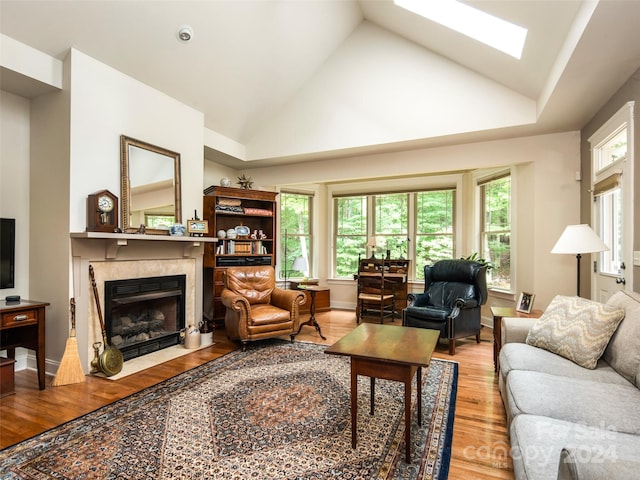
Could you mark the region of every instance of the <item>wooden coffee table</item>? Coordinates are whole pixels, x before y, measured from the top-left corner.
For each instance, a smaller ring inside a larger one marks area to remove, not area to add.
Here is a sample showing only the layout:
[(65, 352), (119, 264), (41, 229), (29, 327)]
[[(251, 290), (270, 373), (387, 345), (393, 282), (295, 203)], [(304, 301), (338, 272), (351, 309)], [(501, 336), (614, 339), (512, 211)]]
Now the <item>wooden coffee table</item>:
[(351, 409), (352, 431), (352, 447), (355, 448), (357, 443), (357, 376), (362, 375), (370, 377), (370, 415), (374, 414), (375, 378), (404, 382), (405, 386), (405, 446), (406, 462), (411, 464), (411, 385), (413, 377), (417, 374), (417, 392), (418, 424), (422, 425), (422, 367), (428, 366), (439, 337), (439, 331), (409, 327), (363, 323), (326, 350), (325, 353), (351, 357)]

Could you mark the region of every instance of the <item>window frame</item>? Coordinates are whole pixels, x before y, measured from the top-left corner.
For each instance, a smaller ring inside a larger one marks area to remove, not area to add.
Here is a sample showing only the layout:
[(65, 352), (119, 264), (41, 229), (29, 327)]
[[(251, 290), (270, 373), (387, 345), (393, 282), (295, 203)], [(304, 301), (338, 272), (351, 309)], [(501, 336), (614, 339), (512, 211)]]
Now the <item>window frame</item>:
[[(315, 275), (314, 248), (314, 225), (315, 221), (314, 214), (315, 192), (303, 191), (292, 189), (283, 189), (280, 191), (279, 206), (279, 253), (280, 277), (287, 280), (304, 278), (301, 276), (292, 277), (289, 275), (295, 256), (289, 263), (285, 257), (285, 253), (287, 245), (287, 237), (292, 238), (307, 238), (307, 248), (308, 258), (307, 256), (308, 270), (307, 275), (310, 279)], [(282, 211), (286, 207), (284, 199), (286, 195), (294, 195), (307, 197), (308, 201), (308, 214), (307, 223), (308, 233), (304, 234), (296, 233), (290, 233), (284, 228), (283, 223), (284, 216)]]
[[(485, 223), (485, 200), (482, 191), (484, 186), (494, 181), (502, 179), (506, 177), (510, 177), (509, 210), (509, 228), (508, 233), (510, 237), (509, 252), (510, 259), (509, 266), (509, 289), (501, 288), (488, 284), (487, 285), (488, 290), (495, 293), (511, 295), (515, 294), (516, 289), (515, 266), (513, 260), (515, 257), (515, 235), (514, 213), (515, 209), (514, 196), (514, 184), (515, 176), (512, 167), (505, 169), (499, 169), (489, 172), (484, 171), (482, 176), (478, 176), (475, 180), (477, 213), (475, 217), (477, 224), (475, 229), (476, 233), (476, 242), (473, 250), (478, 253), (481, 258), (485, 258), (485, 244), (484, 240), (486, 231), (484, 227)], [(487, 232), (493, 234), (505, 234), (506, 230)]]

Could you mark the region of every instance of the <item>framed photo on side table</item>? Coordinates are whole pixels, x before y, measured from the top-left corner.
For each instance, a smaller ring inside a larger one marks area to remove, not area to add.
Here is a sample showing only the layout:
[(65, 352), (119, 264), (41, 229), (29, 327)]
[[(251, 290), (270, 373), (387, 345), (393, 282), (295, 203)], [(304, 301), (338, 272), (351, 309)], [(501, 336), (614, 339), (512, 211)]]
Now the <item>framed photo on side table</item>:
[(519, 299), (517, 304), (516, 311), (525, 313), (529, 314), (532, 309), (535, 295), (531, 293), (521, 292)]

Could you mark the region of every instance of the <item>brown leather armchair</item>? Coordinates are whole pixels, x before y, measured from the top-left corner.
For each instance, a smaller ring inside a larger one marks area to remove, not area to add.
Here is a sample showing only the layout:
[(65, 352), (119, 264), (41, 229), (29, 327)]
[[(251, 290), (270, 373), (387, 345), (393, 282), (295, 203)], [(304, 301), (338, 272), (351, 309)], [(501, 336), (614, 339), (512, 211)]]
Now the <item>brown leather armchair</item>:
[(306, 297), (302, 291), (296, 290), (286, 290), (276, 287), (274, 267), (269, 266), (252, 266), (248, 267), (229, 267), (223, 275), (224, 287), (221, 293), (221, 301), (226, 306), (225, 325), (227, 334), (230, 339), (240, 340), (244, 348), (249, 341), (257, 340), (285, 335), (290, 335), (292, 343), (298, 328), (299, 320), (299, 307), (306, 302)]

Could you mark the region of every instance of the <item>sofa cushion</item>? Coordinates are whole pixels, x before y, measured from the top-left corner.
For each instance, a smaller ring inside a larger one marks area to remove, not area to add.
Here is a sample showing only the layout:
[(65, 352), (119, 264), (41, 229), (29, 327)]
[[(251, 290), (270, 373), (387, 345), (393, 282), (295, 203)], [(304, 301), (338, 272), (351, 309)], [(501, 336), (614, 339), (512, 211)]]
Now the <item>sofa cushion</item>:
[(627, 381), (625, 386), (557, 376), (545, 373), (522, 371), (512, 371), (507, 378), (507, 393), (510, 414), (513, 418), (522, 414), (538, 415), (604, 429), (633, 434), (640, 434), (640, 390)]
[(616, 458), (598, 458), (591, 449), (585, 448), (562, 448), (557, 480), (587, 480), (618, 479), (632, 479), (637, 478), (640, 467), (640, 461), (630, 460), (624, 460)]
[(630, 384), (601, 358), (598, 362), (595, 369), (586, 369), (565, 358), (543, 349), (522, 343), (509, 343), (504, 345), (500, 352), (500, 374), (506, 378), (510, 371), (518, 370), (535, 371), (568, 377), (624, 385)]
[(533, 325), (526, 339), (527, 344), (548, 350), (571, 360), (585, 368), (594, 369), (615, 330), (624, 316), (625, 310), (579, 297), (570, 297), (558, 295), (554, 298), (541, 317)]
[(625, 317), (618, 327), (605, 350), (603, 357), (616, 371), (640, 388), (640, 293), (619, 291), (610, 298), (606, 304), (625, 309)]
[[(585, 461), (598, 462), (622, 462), (637, 461), (637, 453), (640, 449), (640, 436), (610, 431), (555, 419), (533, 415), (517, 415), (510, 427), (511, 451), (516, 479), (557, 480), (561, 449), (580, 449)], [(612, 475), (610, 479), (627, 477)]]

